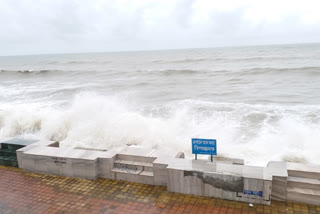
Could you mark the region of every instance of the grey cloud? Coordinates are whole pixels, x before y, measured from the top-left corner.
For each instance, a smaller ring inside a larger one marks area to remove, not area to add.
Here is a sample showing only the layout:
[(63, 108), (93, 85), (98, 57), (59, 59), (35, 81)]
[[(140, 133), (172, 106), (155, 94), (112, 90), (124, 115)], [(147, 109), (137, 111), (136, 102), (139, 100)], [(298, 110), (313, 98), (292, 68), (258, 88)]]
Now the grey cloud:
[(133, 50), (207, 47), (237, 45), (251, 45), (281, 43), (308, 42), (320, 42), (320, 23), (306, 24), (301, 21), (301, 14), (298, 10), (296, 14), (287, 14), (275, 23), (267, 20), (247, 20), (246, 15), (249, 3), (238, 7), (234, 7), (230, 3), (230, 10), (221, 10), (214, 8), (208, 10), (207, 18), (200, 18), (195, 22), (196, 15), (202, 13), (193, 7), (197, 4), (205, 4), (205, 2), (198, 0), (129, 1), (99, 0), (86, 1), (82, 0), (44, 0), (40, 1), (26, 0), (15, 1), (9, 0), (1, 0), (0, 5), (0, 47), (0, 55), (76, 52), (112, 51)]

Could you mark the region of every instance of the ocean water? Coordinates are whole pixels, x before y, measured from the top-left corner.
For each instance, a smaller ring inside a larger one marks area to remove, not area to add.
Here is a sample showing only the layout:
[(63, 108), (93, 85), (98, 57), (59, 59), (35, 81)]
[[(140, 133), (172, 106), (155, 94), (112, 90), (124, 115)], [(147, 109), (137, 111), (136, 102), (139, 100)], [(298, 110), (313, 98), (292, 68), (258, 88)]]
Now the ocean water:
[(0, 138), (18, 136), (33, 138), (43, 138), (61, 141), (61, 147), (118, 148), (126, 145), (185, 152), (191, 158), (191, 137), (218, 139), (218, 156), (243, 158), (247, 164), (264, 166), (271, 160), (281, 160), (320, 164), (320, 44), (309, 44), (307, 45), (292, 45), (199, 49), (134, 52), (22, 56), (0, 57)]

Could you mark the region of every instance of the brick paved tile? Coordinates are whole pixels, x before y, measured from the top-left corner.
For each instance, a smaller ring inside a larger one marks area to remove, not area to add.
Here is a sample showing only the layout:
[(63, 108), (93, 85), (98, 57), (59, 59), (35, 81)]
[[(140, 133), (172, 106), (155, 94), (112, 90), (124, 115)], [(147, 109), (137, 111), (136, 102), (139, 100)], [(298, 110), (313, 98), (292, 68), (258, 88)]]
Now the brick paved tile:
[(22, 169), (0, 166), (0, 214), (107, 214), (116, 214), (120, 213), (129, 214), (151, 213), (155, 214), (168, 213), (180, 214), (196, 213), (237, 214), (244, 213), (248, 214), (273, 213), (309, 213), (320, 214), (320, 207), (309, 205), (288, 203), (273, 201), (271, 206), (256, 205), (252, 208), (248, 207), (248, 203), (242, 203), (212, 198), (172, 193), (167, 192), (165, 187), (140, 184), (100, 178), (94, 181), (90, 180), (65, 177), (24, 172)]

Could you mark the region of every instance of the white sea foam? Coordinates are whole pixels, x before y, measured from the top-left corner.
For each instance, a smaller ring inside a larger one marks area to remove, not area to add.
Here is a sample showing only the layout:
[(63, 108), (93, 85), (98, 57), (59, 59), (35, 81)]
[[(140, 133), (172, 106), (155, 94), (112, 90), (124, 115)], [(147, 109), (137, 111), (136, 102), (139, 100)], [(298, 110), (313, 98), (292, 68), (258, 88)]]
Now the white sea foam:
[(61, 147), (84, 147), (108, 149), (126, 145), (135, 145), (141, 147), (168, 149), (175, 151), (183, 151), (191, 157), (191, 137), (215, 138), (218, 142), (218, 154), (222, 156), (244, 158), (248, 164), (259, 165), (264, 165), (271, 160), (283, 160), (305, 162), (320, 163), (319, 149), (320, 129), (320, 106), (286, 106), (256, 105), (206, 102), (194, 100), (175, 101), (156, 108), (151, 106), (142, 106), (117, 96), (104, 96), (93, 93), (79, 93), (68, 106), (60, 107), (44, 107), (37, 105), (26, 104), (0, 105), (0, 137), (27, 135), (61, 141)]

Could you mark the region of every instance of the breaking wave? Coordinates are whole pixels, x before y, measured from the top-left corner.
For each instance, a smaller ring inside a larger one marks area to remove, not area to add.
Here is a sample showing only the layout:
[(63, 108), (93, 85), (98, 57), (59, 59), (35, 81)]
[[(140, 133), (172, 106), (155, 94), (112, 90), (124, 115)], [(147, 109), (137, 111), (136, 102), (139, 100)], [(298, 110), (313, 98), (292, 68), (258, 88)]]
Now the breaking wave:
[(223, 156), (236, 157), (245, 159), (246, 163), (256, 165), (266, 165), (269, 160), (293, 160), (303, 162), (320, 163), (320, 157), (317, 152), (320, 148), (319, 140), (320, 136), (320, 106), (280, 106), (206, 102), (194, 100), (188, 100), (173, 102), (156, 108), (152, 107), (145, 107), (129, 102), (124, 98), (105, 96), (89, 93), (82, 93), (77, 95), (68, 106), (56, 108), (50, 107), (44, 108), (32, 107), (32, 105), (15, 105), (0, 106), (0, 137), (8, 137), (26, 135), (61, 141), (61, 147), (81, 147), (107, 149), (130, 145), (149, 148), (169, 149), (175, 151), (183, 151), (191, 157), (191, 137), (214, 138), (218, 140), (218, 155)]

